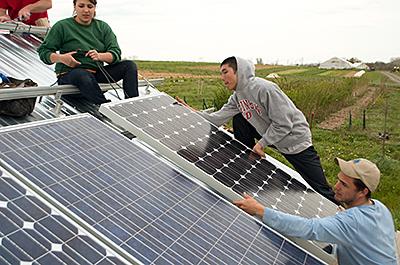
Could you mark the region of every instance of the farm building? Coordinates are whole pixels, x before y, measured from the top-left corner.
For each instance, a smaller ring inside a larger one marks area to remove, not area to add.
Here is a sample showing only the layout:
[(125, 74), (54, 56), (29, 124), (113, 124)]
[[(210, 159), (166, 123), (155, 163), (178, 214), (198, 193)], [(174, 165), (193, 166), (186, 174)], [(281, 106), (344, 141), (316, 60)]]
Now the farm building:
[(354, 65), (350, 62), (345, 59), (337, 57), (334, 57), (320, 64), (319, 68), (322, 69), (350, 69), (354, 68)]
[(361, 62), (353, 63), (345, 59), (337, 57), (334, 57), (320, 64), (319, 68), (322, 69), (351, 69), (368, 70), (370, 69), (368, 65), (365, 63)]
[(354, 66), (355, 69), (364, 70), (368, 70), (370, 69), (368, 65), (365, 63), (361, 62), (359, 63), (355, 63)]

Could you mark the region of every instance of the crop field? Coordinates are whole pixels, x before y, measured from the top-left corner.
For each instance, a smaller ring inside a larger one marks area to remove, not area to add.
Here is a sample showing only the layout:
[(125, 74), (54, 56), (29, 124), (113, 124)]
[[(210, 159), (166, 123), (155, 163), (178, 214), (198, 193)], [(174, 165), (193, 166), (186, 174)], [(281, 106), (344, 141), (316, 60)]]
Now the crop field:
[[(379, 199), (388, 206), (392, 213), (397, 230), (400, 230), (400, 154), (400, 99), (400, 84), (396, 81), (390, 80), (381, 73), (376, 71), (368, 72), (360, 78), (351, 78), (353, 70), (326, 70), (315, 67), (294, 66), (256, 65), (256, 75), (264, 78), (271, 73), (278, 73), (280, 78), (271, 80), (279, 85), (305, 115), (312, 126), (313, 142), (321, 158), (322, 164), (330, 184), (335, 185), (338, 168), (334, 162), (334, 158), (352, 159), (362, 157), (375, 162), (381, 170), (382, 174), (381, 182), (373, 197)], [(146, 77), (162, 77), (166, 79), (159, 89), (173, 96), (178, 96), (185, 99), (190, 105), (198, 109), (213, 107), (220, 108), (230, 94), (224, 87), (219, 77), (219, 65), (215, 63), (169, 62), (160, 62), (138, 61), (139, 72)], [(321, 123), (330, 123), (331, 116), (343, 109), (339, 124), (335, 124), (334, 129), (321, 129)], [(266, 149), (268, 154), (288, 165), (285, 159), (279, 154), (270, 149)], [(378, 135), (384, 134), (388, 135), (388, 139), (384, 139)], [(365, 124), (363, 120), (362, 113), (365, 113)], [(352, 115), (350, 124), (350, 111)]]

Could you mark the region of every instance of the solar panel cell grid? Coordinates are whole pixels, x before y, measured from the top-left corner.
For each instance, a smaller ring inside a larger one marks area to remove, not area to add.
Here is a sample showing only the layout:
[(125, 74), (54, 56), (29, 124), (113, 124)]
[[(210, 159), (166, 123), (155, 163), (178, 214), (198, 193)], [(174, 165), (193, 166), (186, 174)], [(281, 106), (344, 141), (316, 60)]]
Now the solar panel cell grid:
[[(206, 189), (193, 182), (163, 162), (139, 148), (126, 138), (113, 131), (97, 120), (89, 117), (77, 118), (33, 126), (15, 131), (0, 132), (0, 140), (9, 138), (9, 144), (13, 146), (16, 139), (12, 137), (16, 132), (36, 139), (35, 143), (28, 142), (18, 148), (9, 149), (0, 155), (7, 163), (13, 164), (18, 171), (99, 232), (104, 237), (109, 239), (128, 253), (145, 264), (232, 264), (255, 263), (258, 258), (268, 265), (277, 260), (285, 260), (293, 254), (286, 249), (298, 248), (266, 228), (238, 209)], [(31, 164), (10, 161), (16, 154), (29, 155), (29, 161), (37, 161)], [(293, 259), (293, 264), (307, 264), (313, 259), (306, 252), (299, 262)], [(47, 160), (40, 162), (39, 157), (51, 148), (52, 152)], [(36, 152), (28, 152), (35, 147)]]
[(56, 214), (37, 197), (32, 194), (30, 196), (23, 187), (8, 176), (2, 175), (0, 170), (0, 264), (19, 264), (22, 262), (33, 264), (124, 264), (122, 261), (115, 257), (108, 255), (105, 249), (89, 237), (79, 232), (77, 228), (61, 216)]
[(167, 95), (160, 95), (152, 97), (115, 104), (100, 110), (106, 115), (112, 112), (126, 120), (120, 124), (132, 130), (133, 135), (142, 131), (180, 156), (240, 195), (245, 192), (254, 196), (265, 205), (288, 213), (300, 215), (306, 217), (321, 217), (334, 214), (336, 210), (336, 206), (283, 171), (275, 165), (253, 153), (246, 147), (221, 130), (211, 124), (199, 115), (180, 105)]

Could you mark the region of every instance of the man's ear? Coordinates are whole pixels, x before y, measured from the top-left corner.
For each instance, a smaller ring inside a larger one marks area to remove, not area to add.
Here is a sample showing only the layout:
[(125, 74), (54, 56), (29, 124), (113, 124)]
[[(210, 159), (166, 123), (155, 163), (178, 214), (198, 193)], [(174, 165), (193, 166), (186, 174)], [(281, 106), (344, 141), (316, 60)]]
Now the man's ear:
[(369, 192), (368, 188), (365, 188), (361, 191), (360, 191), (364, 196), (368, 196), (367, 195)]

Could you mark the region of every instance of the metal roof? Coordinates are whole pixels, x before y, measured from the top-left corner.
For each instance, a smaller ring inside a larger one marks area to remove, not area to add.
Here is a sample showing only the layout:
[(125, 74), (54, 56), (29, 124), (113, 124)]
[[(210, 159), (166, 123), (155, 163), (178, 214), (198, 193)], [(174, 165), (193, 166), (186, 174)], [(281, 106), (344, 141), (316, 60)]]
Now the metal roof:
[(40, 86), (48, 86), (56, 82), (56, 76), (53, 70), (53, 67), (46, 65), (39, 59), (39, 55), (36, 51), (41, 42), (38, 38), (30, 34), (0, 34), (0, 72), (18, 79), (23, 79), (30, 78)]
[[(83, 99), (71, 99), (67, 101), (60, 96), (63, 95), (78, 94), (79, 90), (75, 87), (71, 85), (66, 85), (60, 86), (56, 85), (57, 78), (54, 72), (54, 67), (46, 65), (40, 60), (37, 49), (41, 43), (41, 39), (30, 33), (15, 33), (9, 31), (12, 23), (0, 23), (0, 73), (19, 79), (31, 79), (39, 85), (35, 87), (12, 89), (0, 89), (0, 105), (2, 100), (33, 97), (39, 97), (34, 111), (31, 115), (21, 118), (16, 118), (5, 116), (0, 116), (0, 126), (4, 126), (52, 118), (64, 115), (70, 115), (87, 112), (101, 117), (94, 105)], [(139, 94), (144, 95), (158, 93), (160, 92), (153, 86), (162, 82), (162, 79), (154, 79), (149, 81), (145, 80), (139, 80)], [(112, 90), (115, 85), (107, 84), (100, 84), (103, 91), (109, 91), (105, 93), (106, 98), (115, 101), (119, 100), (117, 93), (122, 96), (125, 93), (120, 89)]]

